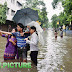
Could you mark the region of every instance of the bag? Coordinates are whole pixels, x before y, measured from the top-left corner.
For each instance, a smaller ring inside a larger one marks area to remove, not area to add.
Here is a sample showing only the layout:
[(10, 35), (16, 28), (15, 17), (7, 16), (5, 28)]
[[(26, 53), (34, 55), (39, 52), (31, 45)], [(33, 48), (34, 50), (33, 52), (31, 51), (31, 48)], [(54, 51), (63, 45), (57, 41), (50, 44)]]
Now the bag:
[(26, 43), (26, 48), (28, 52), (30, 49), (30, 44)]

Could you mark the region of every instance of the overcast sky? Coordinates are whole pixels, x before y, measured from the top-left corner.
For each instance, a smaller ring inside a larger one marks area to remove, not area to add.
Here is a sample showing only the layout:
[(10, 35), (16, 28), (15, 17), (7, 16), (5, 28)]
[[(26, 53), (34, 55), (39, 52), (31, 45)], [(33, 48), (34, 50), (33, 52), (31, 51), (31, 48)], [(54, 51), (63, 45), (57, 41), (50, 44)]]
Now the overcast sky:
[(51, 17), (55, 14), (59, 15), (59, 13), (63, 11), (63, 8), (61, 3), (58, 4), (58, 8), (54, 10), (53, 9), (52, 5), (51, 4), (53, 0), (44, 0), (44, 2), (46, 5), (47, 10), (48, 14), (47, 16), (49, 20), (50, 23), (51, 21)]

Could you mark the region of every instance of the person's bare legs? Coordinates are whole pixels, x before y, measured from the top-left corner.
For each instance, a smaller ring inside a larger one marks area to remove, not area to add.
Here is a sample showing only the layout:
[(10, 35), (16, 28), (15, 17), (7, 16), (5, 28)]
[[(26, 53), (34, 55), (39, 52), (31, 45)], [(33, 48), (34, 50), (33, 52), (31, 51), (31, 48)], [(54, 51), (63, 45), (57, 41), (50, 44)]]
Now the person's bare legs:
[(19, 57), (19, 61), (22, 62), (23, 60), (23, 58), (21, 57)]
[(23, 59), (23, 62), (27, 62), (27, 59)]
[(23, 62), (27, 62), (27, 50), (25, 49), (23, 49), (23, 54), (22, 52), (23, 58)]

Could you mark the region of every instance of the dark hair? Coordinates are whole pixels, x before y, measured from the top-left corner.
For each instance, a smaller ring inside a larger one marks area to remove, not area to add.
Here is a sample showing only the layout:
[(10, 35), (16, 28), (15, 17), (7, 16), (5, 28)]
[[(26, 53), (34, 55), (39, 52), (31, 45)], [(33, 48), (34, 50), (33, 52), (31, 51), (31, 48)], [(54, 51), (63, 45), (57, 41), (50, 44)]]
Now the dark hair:
[(38, 34), (36, 30), (36, 28), (37, 27), (33, 26), (30, 28), (32, 29), (36, 32), (37, 36)]
[(17, 25), (21, 27), (23, 30), (24, 28), (24, 27), (22, 23), (18, 23)]
[(57, 32), (57, 30), (54, 31)]
[(33, 26), (30, 28), (36, 31), (36, 27)]
[[(14, 36), (15, 38), (15, 35), (9, 35), (7, 39), (10, 38), (12, 37), (10, 36)], [(6, 46), (6, 48), (9, 44), (9, 39), (8, 42)], [(16, 33), (17, 32), (17, 28), (12, 28), (15, 29)]]

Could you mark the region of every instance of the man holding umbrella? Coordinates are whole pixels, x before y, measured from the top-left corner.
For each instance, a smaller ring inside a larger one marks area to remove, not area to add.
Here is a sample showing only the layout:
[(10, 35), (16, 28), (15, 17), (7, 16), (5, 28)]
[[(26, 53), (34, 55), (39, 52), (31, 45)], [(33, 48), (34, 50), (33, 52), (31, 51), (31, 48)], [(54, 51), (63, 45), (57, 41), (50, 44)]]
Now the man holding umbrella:
[(28, 26), (26, 25), (32, 21), (37, 21), (38, 19), (38, 12), (29, 8), (24, 9), (18, 10), (13, 18), (14, 22), (17, 24), (17, 28), (18, 32), (14, 33), (12, 33), (12, 34), (8, 32), (3, 32), (2, 30), (3, 33), (16, 36), (17, 42), (18, 54), (21, 59), (23, 56), (23, 61), (26, 62), (27, 60), (27, 53), (25, 48), (26, 44), (26, 41), (24, 40), (27, 36), (28, 38), (28, 33), (26, 34), (24, 34), (23, 29), (24, 28), (23, 25), (26, 26)]
[[(22, 25), (27, 26), (27, 24), (33, 21), (37, 21), (38, 19), (38, 12), (35, 10), (29, 8), (25, 8), (25, 9), (18, 10), (14, 16), (13, 18), (14, 22), (18, 24), (19, 23), (24, 24)], [(21, 44), (20, 46), (18, 41), (17, 44), (18, 42), (18, 48), (19, 46), (18, 51), (21, 47)], [(26, 43), (24, 39), (23, 38), (24, 42), (23, 43), (24, 47), (26, 46), (24, 44)], [(26, 54), (24, 56), (24, 52), (23, 55), (24, 57), (27, 56), (27, 52), (25, 51)], [(28, 32), (27, 34), (24, 38), (28, 36)], [(26, 61), (26, 59), (27, 58), (24, 58), (25, 60), (22, 61)], [(19, 54), (20, 56), (20, 52), (18, 52)], [(22, 33), (24, 32), (22, 31), (21, 31)], [(14, 35), (17, 36), (17, 34)], [(20, 44), (22, 43), (21, 41)], [(16, 26), (18, 27), (18, 25)], [(18, 29), (19, 28), (17, 28), (17, 29)], [(21, 38), (20, 37), (20, 39), (21, 39)], [(22, 45), (22, 47), (23, 47), (23, 46)]]

